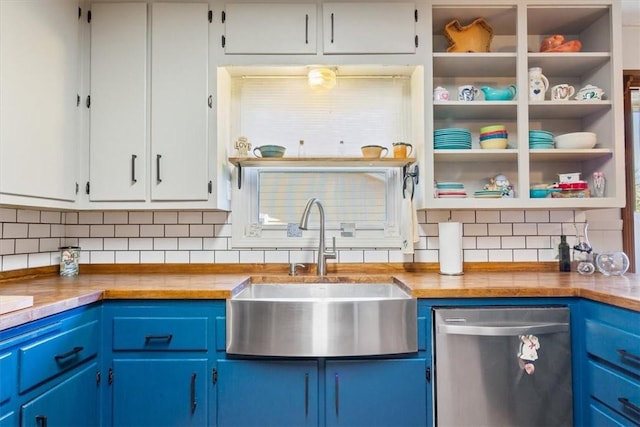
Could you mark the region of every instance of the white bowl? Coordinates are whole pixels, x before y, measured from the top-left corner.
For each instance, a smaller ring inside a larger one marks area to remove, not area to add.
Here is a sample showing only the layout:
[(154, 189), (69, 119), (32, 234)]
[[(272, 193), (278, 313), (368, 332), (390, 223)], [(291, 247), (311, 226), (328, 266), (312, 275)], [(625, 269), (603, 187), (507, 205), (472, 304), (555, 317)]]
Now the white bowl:
[(596, 144), (596, 134), (592, 132), (575, 132), (555, 136), (555, 142), (556, 148), (561, 149), (588, 149), (593, 148)]

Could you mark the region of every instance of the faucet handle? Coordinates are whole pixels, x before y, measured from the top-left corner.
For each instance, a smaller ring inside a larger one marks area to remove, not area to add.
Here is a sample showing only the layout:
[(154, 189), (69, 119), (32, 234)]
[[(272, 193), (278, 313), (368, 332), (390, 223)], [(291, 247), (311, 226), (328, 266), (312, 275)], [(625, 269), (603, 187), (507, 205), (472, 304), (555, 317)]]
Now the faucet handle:
[(293, 262), (295, 263), (290, 263), (289, 270), (289, 275), (291, 276), (295, 276), (296, 274), (296, 268), (299, 267), (304, 268), (306, 267), (305, 264), (297, 263)]
[(337, 252), (336, 251), (336, 236), (332, 237), (332, 247), (331, 251), (327, 251), (325, 258), (334, 259), (336, 259)]

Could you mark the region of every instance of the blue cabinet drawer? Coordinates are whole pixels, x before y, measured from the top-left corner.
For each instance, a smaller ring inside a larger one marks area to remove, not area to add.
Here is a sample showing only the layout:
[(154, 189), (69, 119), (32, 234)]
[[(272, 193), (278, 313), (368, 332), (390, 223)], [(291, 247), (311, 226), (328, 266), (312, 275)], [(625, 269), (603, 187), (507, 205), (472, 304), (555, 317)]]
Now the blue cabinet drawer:
[(588, 361), (588, 387), (591, 392), (592, 397), (601, 402), (608, 407), (632, 420), (636, 423), (640, 423), (640, 381), (636, 380), (629, 376), (624, 375), (616, 371), (594, 361)]
[(19, 377), (19, 389), (21, 393), (53, 377), (74, 367), (97, 354), (99, 345), (100, 330), (98, 321), (93, 321), (82, 326), (39, 340), (27, 345), (20, 347), (18, 351), (19, 361), (18, 373)]
[(640, 335), (603, 323), (588, 319), (586, 321), (586, 348), (588, 353), (605, 360), (621, 368), (640, 375)]
[(10, 399), (15, 392), (16, 376), (17, 369), (16, 368), (16, 356), (15, 352), (8, 352), (0, 355), (0, 376), (2, 380), (0, 383), (0, 404), (2, 404)]
[(208, 317), (123, 317), (115, 316), (113, 320), (113, 350), (118, 351), (208, 351)]

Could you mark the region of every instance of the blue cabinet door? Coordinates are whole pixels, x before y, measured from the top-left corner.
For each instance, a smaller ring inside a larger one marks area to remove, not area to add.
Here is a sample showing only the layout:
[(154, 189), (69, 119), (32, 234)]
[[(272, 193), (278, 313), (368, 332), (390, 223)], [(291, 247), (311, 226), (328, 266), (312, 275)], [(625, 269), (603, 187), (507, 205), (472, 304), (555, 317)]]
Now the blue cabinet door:
[(96, 374), (98, 370), (96, 363), (92, 363), (66, 380), (40, 395), (22, 406), (21, 411), (21, 427), (58, 427), (79, 426), (88, 427), (100, 425), (98, 406), (98, 387), (96, 379)]
[(288, 427), (318, 426), (318, 364), (316, 360), (303, 361), (227, 360), (218, 360), (217, 365), (218, 376), (217, 389), (217, 427), (252, 427)]
[(204, 359), (117, 359), (113, 361), (113, 404), (112, 409), (114, 426), (150, 427), (173, 426), (207, 426), (207, 390), (206, 383), (211, 379), (207, 372), (207, 358)]
[(326, 426), (379, 427), (423, 426), (427, 425), (427, 397), (426, 358), (413, 358), (411, 359), (348, 360), (330, 360), (326, 362), (325, 378), (326, 390)]

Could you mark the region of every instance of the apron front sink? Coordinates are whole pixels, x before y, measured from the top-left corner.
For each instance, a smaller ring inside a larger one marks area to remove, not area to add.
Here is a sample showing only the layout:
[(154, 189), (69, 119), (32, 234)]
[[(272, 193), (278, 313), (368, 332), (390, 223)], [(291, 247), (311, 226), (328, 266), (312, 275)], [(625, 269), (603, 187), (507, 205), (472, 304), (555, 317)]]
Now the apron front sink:
[(417, 351), (417, 301), (403, 285), (392, 278), (382, 282), (369, 282), (344, 281), (326, 283), (327, 278), (305, 278), (304, 282), (259, 283), (251, 281), (237, 289), (231, 299), (227, 300), (226, 351), (231, 354), (259, 356), (309, 357), (361, 356), (408, 353)]

